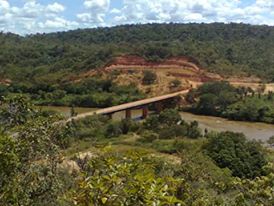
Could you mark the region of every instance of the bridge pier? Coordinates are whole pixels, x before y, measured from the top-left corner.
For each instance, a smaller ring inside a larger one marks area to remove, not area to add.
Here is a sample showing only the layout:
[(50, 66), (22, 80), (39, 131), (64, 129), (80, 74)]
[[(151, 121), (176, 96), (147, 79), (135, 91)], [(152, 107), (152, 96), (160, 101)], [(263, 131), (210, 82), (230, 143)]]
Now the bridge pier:
[(131, 109), (127, 109), (126, 112), (125, 116), (127, 120), (128, 119), (131, 119), (132, 118), (132, 114)]
[(142, 107), (142, 119), (146, 119), (148, 115), (148, 106), (146, 105)]
[(156, 112), (159, 113), (163, 110), (163, 106), (162, 102), (156, 102), (155, 104)]
[(107, 114), (107, 115), (110, 120), (113, 119), (113, 113), (111, 113)]

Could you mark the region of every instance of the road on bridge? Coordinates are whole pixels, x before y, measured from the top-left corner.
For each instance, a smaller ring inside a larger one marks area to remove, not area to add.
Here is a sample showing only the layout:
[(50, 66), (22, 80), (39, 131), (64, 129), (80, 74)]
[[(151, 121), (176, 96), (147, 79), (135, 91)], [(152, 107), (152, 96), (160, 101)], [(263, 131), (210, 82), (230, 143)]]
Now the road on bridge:
[(121, 111), (125, 110), (130, 109), (136, 108), (141, 106), (146, 105), (153, 103), (158, 102), (178, 96), (186, 94), (189, 92), (189, 89), (185, 90), (173, 93), (155, 97), (151, 98), (149, 98), (133, 102), (123, 104), (106, 108), (95, 111), (90, 112), (77, 115), (77, 116), (69, 118), (67, 121), (68, 122), (72, 121), (73, 120), (77, 120), (82, 119), (89, 116), (96, 115), (101, 115), (110, 114)]

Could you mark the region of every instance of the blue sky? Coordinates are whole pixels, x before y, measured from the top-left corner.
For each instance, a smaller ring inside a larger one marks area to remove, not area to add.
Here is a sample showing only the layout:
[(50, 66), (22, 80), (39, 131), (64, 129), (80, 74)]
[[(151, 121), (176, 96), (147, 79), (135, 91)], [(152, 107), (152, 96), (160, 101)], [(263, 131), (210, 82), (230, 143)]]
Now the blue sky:
[(240, 22), (254, 24), (259, 24), (274, 25), (274, 0), (0, 0), (0, 31), (17, 33), (23, 35), (25, 34), (62, 31), (80, 28), (92, 28), (100, 26), (110, 26), (135, 23), (146, 23), (179, 22), (183, 23), (194, 22), (203, 23), (218, 22)]

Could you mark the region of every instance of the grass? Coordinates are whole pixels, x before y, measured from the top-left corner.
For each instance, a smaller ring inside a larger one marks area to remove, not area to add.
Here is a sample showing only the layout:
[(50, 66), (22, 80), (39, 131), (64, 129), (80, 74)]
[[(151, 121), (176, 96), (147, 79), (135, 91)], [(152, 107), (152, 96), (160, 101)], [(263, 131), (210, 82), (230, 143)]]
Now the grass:
[(93, 151), (97, 151), (99, 150), (95, 147), (94, 146), (94, 140), (79, 140), (76, 142), (72, 143), (72, 145), (68, 148), (67, 149), (62, 151), (62, 154), (67, 157), (70, 157), (80, 152)]
[[(175, 140), (157, 140), (151, 143), (142, 143), (137, 140), (141, 137), (134, 133), (129, 133), (131, 134), (124, 135), (114, 138), (106, 138), (98, 140), (91, 139), (77, 140), (77, 142), (72, 143), (70, 147), (63, 151), (63, 155), (68, 158), (80, 153), (90, 152), (95, 153), (100, 153), (104, 147), (110, 146), (110, 147), (113, 152), (121, 153), (129, 151), (136, 151), (144, 153), (152, 157), (164, 159), (170, 163), (175, 164), (180, 164), (180, 158), (177, 154), (175, 150), (173, 149)], [(172, 150), (173, 152), (169, 152)]]
[(129, 134), (125, 135), (122, 135), (118, 137), (112, 138), (96, 138), (98, 139), (90, 138), (80, 139), (73, 142), (67, 149), (63, 151), (64, 156), (71, 156), (75, 154), (80, 152), (93, 151), (97, 151), (101, 148), (103, 148), (109, 145), (116, 148), (121, 147), (126, 147), (128, 144), (128, 147), (132, 146), (133, 147), (136, 143), (137, 138), (138, 140), (138, 135), (134, 134)]

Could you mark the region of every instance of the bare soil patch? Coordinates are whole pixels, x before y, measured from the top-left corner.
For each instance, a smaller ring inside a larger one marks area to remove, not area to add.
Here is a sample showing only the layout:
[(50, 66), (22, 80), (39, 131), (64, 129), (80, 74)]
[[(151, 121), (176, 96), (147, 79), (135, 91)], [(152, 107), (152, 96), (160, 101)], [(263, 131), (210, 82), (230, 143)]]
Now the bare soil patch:
[[(76, 82), (86, 78), (98, 75), (104, 78), (111, 78), (112, 80), (120, 85), (127, 85), (134, 84), (137, 88), (145, 93), (149, 96), (157, 96), (186, 89), (197, 87), (205, 82), (226, 80), (235, 86), (251, 87), (252, 89), (257, 90), (262, 84), (260, 79), (256, 77), (240, 77), (234, 76), (227, 78), (221, 76), (217, 74), (208, 72), (200, 66), (199, 62), (193, 58), (184, 56), (180, 57), (175, 57), (159, 62), (150, 62), (141, 57), (129, 55), (126, 56), (121, 56), (116, 58), (112, 61), (104, 68), (97, 70), (92, 70), (81, 74), (73, 79), (72, 80)], [(148, 70), (155, 72), (157, 75), (157, 81), (151, 85), (142, 85), (143, 71)], [(182, 84), (176, 88), (171, 88), (171, 82), (174, 80), (179, 80)], [(270, 91), (274, 91), (274, 84), (266, 84), (266, 92)]]

